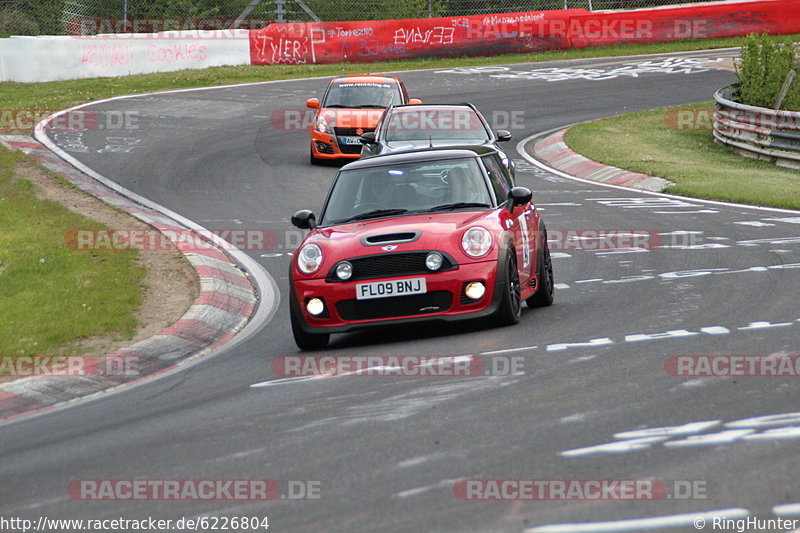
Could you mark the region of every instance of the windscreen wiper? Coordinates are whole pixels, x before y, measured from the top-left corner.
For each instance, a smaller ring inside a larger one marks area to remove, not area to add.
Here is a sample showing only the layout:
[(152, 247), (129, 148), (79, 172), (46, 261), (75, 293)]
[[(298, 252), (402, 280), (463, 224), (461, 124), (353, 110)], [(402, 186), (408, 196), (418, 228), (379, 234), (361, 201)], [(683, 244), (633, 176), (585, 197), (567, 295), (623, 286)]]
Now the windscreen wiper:
[(430, 208), (430, 211), (448, 210), (452, 210), (460, 208), (477, 207), (483, 207), (487, 208), (491, 207), (489, 204), (477, 202), (454, 202), (456, 203), (451, 203), (439, 205), (434, 207)]
[(406, 213), (409, 210), (401, 208), (394, 208), (392, 209), (380, 209), (364, 212), (342, 220), (337, 223), (341, 223), (353, 220), (362, 220), (372, 218), (376, 218), (382, 216), (387, 216)]

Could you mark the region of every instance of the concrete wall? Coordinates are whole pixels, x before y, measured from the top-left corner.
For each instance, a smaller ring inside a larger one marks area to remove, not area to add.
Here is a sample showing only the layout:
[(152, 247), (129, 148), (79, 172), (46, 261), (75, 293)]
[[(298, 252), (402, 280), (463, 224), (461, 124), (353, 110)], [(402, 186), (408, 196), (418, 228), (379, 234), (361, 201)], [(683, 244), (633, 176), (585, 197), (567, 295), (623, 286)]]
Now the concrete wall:
[(193, 30), (142, 34), (118, 34), (91, 36), (60, 36), (14, 37), (0, 40), (0, 81), (29, 82), (42, 82), (80, 78), (109, 77), (228, 65), (249, 65), (251, 61), (249, 40), (250, 30)]

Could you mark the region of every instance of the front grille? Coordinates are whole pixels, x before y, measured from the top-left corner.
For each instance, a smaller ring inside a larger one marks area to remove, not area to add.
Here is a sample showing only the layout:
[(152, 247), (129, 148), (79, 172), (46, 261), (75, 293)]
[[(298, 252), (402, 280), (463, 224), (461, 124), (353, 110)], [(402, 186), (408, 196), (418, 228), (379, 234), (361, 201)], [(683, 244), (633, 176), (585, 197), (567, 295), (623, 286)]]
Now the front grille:
[(373, 245), (377, 245), (387, 243), (391, 243), (410, 242), (419, 236), (420, 232), (403, 232), (401, 233), (396, 233), (376, 235), (370, 236), (365, 238), (366, 243)]
[[(357, 137), (364, 133), (375, 131), (371, 128), (334, 128), (335, 135), (338, 137), (347, 136)], [(361, 153), (362, 144), (344, 144), (338, 138), (339, 142), (339, 147), (342, 153), (349, 154), (354, 154)]]
[(477, 303), (482, 300), (474, 300), (470, 298), (466, 295), (466, 288), (469, 283), (470, 282), (466, 282), (462, 284), (460, 299), (460, 306), (464, 306), (472, 304)]
[(339, 147), (341, 152), (345, 154), (360, 154), (362, 150), (361, 144), (351, 145), (340, 144)]
[[(381, 254), (361, 257), (347, 260), (353, 265), (353, 275), (346, 281), (353, 281), (400, 276), (424, 274), (433, 274), (425, 267), (425, 261), (428, 251), (419, 252), (405, 252)], [(443, 264), (437, 272), (456, 270), (457, 266), (455, 262), (448, 254), (440, 252), (443, 256)], [(330, 282), (340, 282), (335, 273), (337, 263), (329, 272), (326, 280)]]
[(450, 310), (453, 295), (448, 291), (434, 291), (425, 294), (386, 298), (381, 298), (366, 300), (345, 300), (336, 304), (336, 308), (342, 319), (350, 321), (399, 317), (437, 313)]
[(366, 133), (374, 131), (374, 128), (347, 128), (335, 127), (334, 129), (335, 135), (340, 136), (355, 136), (357, 137), (364, 133)]

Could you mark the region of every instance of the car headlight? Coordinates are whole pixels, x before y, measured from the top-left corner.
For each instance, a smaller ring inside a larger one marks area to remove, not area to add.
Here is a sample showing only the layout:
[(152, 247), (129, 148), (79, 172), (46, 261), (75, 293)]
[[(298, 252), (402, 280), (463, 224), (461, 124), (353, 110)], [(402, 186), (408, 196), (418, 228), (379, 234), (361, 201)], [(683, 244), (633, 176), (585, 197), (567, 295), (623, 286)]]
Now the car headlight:
[(492, 244), (492, 235), (488, 230), (479, 226), (471, 228), (464, 233), (461, 244), (464, 252), (471, 257), (480, 257), (487, 254), (491, 248)]
[(297, 266), (304, 274), (311, 274), (317, 271), (320, 267), (322, 263), (323, 257), (321, 249), (318, 245), (312, 243), (304, 245), (297, 255)]
[(436, 271), (440, 269), (443, 263), (443, 256), (438, 252), (431, 252), (427, 254), (425, 263), (428, 270), (432, 271)]
[(339, 279), (344, 281), (349, 279), (352, 276), (353, 270), (352, 264), (346, 261), (342, 261), (344, 262), (339, 263), (336, 269), (336, 275)]
[(325, 116), (319, 115), (315, 121), (315, 129), (322, 133), (330, 133), (331, 129)]

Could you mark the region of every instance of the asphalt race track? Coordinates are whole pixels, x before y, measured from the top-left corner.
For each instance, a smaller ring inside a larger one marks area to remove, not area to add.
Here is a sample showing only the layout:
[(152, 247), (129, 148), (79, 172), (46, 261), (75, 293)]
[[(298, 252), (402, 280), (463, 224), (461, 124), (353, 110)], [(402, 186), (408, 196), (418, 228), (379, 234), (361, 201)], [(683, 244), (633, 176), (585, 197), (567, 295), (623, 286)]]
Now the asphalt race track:
[[(286, 243), (293, 246), (299, 238), (287, 220), (297, 208), (319, 208), (336, 168), (309, 166), (307, 131), (276, 128), (270, 118), (287, 109), (302, 109), (306, 98), (322, 94), (327, 78), (143, 96), (92, 106), (99, 113), (135, 111), (139, 129), (49, 135), (63, 148), (102, 175), (211, 229), (270, 229), (278, 235), (278, 249), (249, 251), (274, 278), (282, 294), (277, 313), (252, 338), (186, 371), (108, 397), (5, 425), (0, 432), (0, 515), (33, 518), (154, 518), (268, 516), (271, 532), (423, 532), (640, 531), (637, 522), (621, 522), (610, 529), (544, 528), (548, 524), (626, 520), (724, 510), (728, 518), (748, 515), (765, 519), (792, 512), (776, 505), (800, 502), (798, 431), (800, 416), (729, 423), (744, 419), (800, 411), (796, 377), (684, 378), (668, 376), (663, 365), (669, 355), (797, 355), (800, 332), (800, 215), (671, 199), (573, 181), (537, 169), (514, 150), (518, 140), (565, 125), (630, 111), (711, 99), (713, 91), (734, 80), (733, 72), (691, 58), (731, 57), (731, 51), (509, 66), (508, 70), (401, 73), (411, 95), (432, 104), (471, 101), (496, 123), (512, 116), (514, 140), (507, 145), (518, 165), (518, 183), (531, 188), (550, 230), (623, 229), (660, 233), (661, 247), (634, 253), (566, 249), (555, 255), (556, 303), (550, 308), (524, 311), (520, 325), (496, 330), (476, 323), (388, 329), (334, 336), (326, 355), (475, 355), (488, 365), (517, 356), (525, 365), (523, 374), (448, 378), (338, 377), (310, 380), (280, 380), (269, 367), (273, 357), (298, 354), (289, 329)], [(263, 502), (75, 501), (66, 494), (70, 480), (105, 479), (273, 479), (286, 491), (290, 481), (318, 481), (320, 498)], [(463, 501), (453, 496), (456, 479), (649, 479), (694, 482), (705, 490), (655, 501)], [(650, 524), (648, 531), (697, 531), (689, 522), (668, 529), (666, 519)], [(624, 432), (667, 426), (680, 429), (619, 435)]]

